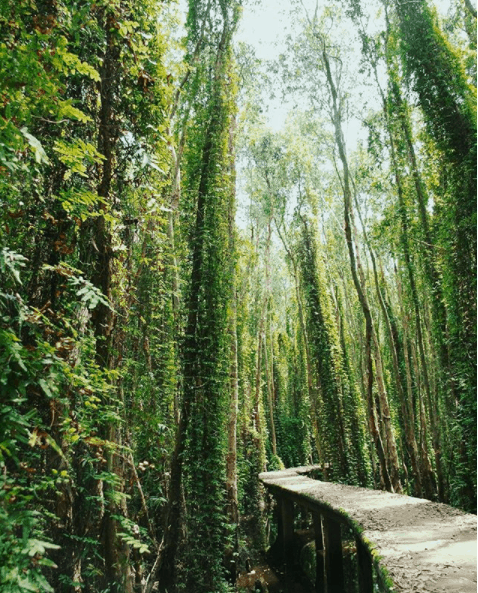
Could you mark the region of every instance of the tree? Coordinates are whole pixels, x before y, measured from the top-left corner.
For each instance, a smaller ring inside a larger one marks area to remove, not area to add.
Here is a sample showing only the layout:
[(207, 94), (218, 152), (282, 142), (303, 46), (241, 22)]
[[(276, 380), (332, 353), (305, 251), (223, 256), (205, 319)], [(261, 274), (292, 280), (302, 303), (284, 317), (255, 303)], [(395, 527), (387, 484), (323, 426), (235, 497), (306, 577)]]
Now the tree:
[(444, 294), (449, 314), (450, 350), (452, 370), (451, 381), (456, 404), (454, 423), (460, 433), (459, 460), (455, 465), (452, 490), (460, 504), (470, 504), (473, 509), (476, 505), (476, 474), (463, 468), (476, 465), (476, 433), (469, 419), (476, 414), (476, 366), (466, 353), (476, 350), (476, 283), (470, 282), (475, 273), (476, 257), (476, 91), (469, 85), (460, 59), (439, 29), (436, 16), (423, 0), (413, 4), (395, 3), (401, 35), (401, 54), (408, 78), (418, 97), (428, 131), (442, 155), (445, 186), (439, 207), (441, 245), (448, 255), (445, 260)]
[[(171, 479), (164, 545), (159, 574), (161, 588), (168, 588), (176, 579), (174, 567), (181, 526), (181, 490), (184, 485), (186, 491), (187, 523), (195, 538), (190, 543), (188, 557), (188, 577), (198, 591), (219, 590), (223, 585), (223, 570), (221, 564), (226, 545), (226, 534), (224, 529), (225, 445), (220, 427), (225, 425), (225, 405), (230, 361), (227, 352), (227, 330), (233, 294), (233, 270), (229, 265), (229, 215), (233, 212), (234, 178), (229, 138), (234, 114), (234, 93), (225, 94), (225, 88), (232, 90), (234, 83), (230, 45), (237, 18), (237, 7), (233, 4), (221, 3), (215, 15), (221, 19), (220, 28), (208, 30), (208, 44), (202, 49), (208, 56), (195, 71), (191, 84), (194, 92), (192, 104), (196, 112), (189, 131), (190, 142), (186, 152), (186, 180), (184, 192), (191, 201), (195, 222), (190, 232), (191, 265), (187, 299), (187, 318), (183, 351), (183, 394), (174, 454), (171, 466)], [(188, 19), (191, 45), (201, 36), (200, 22), (208, 23), (211, 9), (199, 3), (191, 3)], [(184, 469), (187, 469), (187, 482), (183, 480)]]

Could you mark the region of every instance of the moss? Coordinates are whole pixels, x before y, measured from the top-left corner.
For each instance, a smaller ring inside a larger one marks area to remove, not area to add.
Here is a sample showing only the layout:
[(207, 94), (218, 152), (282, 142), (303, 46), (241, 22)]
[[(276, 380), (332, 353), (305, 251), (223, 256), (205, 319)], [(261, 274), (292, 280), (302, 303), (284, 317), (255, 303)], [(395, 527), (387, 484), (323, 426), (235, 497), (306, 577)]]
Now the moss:
[(380, 584), (384, 593), (395, 593), (396, 589), (392, 579), (389, 574), (388, 570), (380, 564), (381, 557), (377, 554), (375, 554), (374, 563), (374, 567), (379, 580)]

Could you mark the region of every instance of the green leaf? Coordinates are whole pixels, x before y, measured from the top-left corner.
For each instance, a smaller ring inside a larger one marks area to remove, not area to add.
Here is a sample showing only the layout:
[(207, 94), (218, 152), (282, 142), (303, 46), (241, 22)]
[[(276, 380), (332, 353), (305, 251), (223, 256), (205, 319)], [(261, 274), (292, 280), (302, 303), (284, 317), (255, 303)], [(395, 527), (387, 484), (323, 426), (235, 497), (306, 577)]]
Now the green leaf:
[(68, 101), (62, 101), (60, 104), (58, 116), (61, 118), (67, 118), (74, 119), (80, 121), (84, 123), (91, 121), (91, 118), (85, 114), (80, 110), (76, 108)]
[(27, 542), (27, 546), (23, 549), (22, 553), (28, 554), (31, 558), (37, 554), (43, 556), (47, 549), (59, 549), (60, 547), (59, 545), (31, 538)]
[(39, 379), (39, 384), (42, 388), (46, 395), (50, 398), (54, 398), (54, 395), (47, 382), (43, 379)]
[(46, 164), (50, 162), (44, 150), (40, 141), (28, 132), (27, 127), (22, 127), (20, 131), (26, 139), (28, 143), (32, 148), (35, 154), (35, 158), (37, 163), (44, 163)]

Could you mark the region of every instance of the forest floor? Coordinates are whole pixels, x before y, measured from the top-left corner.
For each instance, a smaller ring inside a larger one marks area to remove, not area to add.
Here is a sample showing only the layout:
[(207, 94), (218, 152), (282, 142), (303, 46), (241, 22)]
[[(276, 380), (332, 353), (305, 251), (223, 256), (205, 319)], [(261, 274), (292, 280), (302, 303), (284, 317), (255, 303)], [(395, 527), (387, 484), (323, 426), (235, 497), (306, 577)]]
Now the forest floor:
[[(301, 570), (299, 574), (287, 573), (276, 563), (276, 559), (270, 548), (267, 552), (258, 548), (253, 547), (248, 550), (249, 556), (246, 565), (250, 570), (240, 573), (235, 583), (238, 593), (260, 592), (265, 593), (313, 593), (313, 589), (304, 582), (304, 574)], [(251, 542), (257, 538), (257, 519), (251, 515), (242, 515), (241, 520), (241, 533)], [(300, 551), (313, 537), (313, 533), (308, 531), (301, 534), (297, 531), (295, 546)]]
[(310, 589), (298, 582), (292, 577), (266, 564), (260, 564), (253, 567), (251, 571), (240, 575), (236, 583), (237, 590), (241, 593), (245, 592), (282, 593), (310, 593)]

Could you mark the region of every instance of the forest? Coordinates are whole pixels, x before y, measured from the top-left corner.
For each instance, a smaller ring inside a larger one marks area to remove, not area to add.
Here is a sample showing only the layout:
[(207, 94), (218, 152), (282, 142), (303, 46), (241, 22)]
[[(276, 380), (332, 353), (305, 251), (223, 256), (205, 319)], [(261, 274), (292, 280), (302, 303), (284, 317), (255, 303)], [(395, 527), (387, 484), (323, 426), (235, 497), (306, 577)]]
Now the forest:
[[(445, 14), (429, 0), (334, 0), (289, 2), (291, 28), (274, 60), (261, 60), (247, 43), (236, 40), (241, 18), (255, 4), (249, 0), (188, 0), (188, 5), (167, 0), (0, 0), (0, 592), (143, 593), (221, 593), (239, 591), (234, 579), (270, 544), (270, 503), (257, 477), (260, 472), (313, 464), (322, 465), (326, 480), (426, 498), (476, 513), (476, 10), (469, 0), (452, 0)], [(268, 125), (266, 104), (272, 95), (291, 107), (283, 127), (279, 131)], [(360, 132), (352, 144), (347, 131), (354, 121)]]

